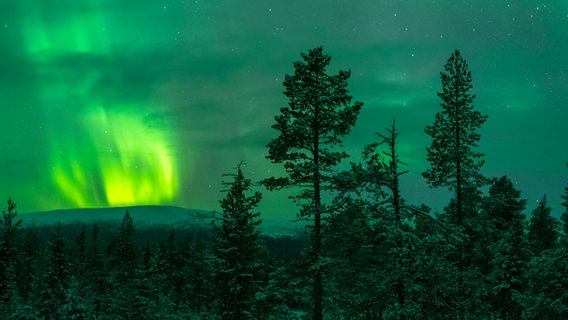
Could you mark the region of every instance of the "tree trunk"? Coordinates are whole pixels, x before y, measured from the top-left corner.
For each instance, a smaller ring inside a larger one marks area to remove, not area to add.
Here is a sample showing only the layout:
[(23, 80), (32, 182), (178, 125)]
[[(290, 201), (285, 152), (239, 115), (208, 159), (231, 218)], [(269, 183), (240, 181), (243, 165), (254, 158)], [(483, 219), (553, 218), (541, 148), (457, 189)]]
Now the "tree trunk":
[(456, 152), (455, 157), (456, 155), (456, 204), (457, 208), (456, 217), (456, 224), (461, 227), (463, 223), (462, 195), (462, 187), (461, 156), (460, 152), (461, 147), (460, 140), (460, 131), (459, 110), (456, 110), (456, 140), (455, 144)]
[(314, 151), (313, 157), (314, 165), (314, 179), (313, 183), (314, 187), (314, 219), (313, 242), (313, 261), (319, 265), (315, 268), (313, 294), (314, 309), (313, 320), (323, 320), (323, 294), (322, 275), (320, 263), (321, 247), (321, 195), (319, 159), (319, 105), (315, 104), (314, 121), (314, 135), (313, 139)]

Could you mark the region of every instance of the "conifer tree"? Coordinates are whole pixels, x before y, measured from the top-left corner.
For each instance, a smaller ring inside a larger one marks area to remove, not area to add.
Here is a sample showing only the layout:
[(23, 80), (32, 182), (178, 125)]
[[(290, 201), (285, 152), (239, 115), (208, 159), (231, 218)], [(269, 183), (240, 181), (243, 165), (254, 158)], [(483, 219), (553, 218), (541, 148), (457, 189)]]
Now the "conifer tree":
[(96, 222), (93, 225), (91, 233), (91, 237), (88, 250), (87, 267), (88, 271), (91, 272), (101, 271), (104, 265), (103, 258), (103, 254), (101, 250), (101, 246), (99, 238), (99, 228)]
[(555, 218), (551, 216), (551, 209), (547, 204), (546, 194), (542, 199), (532, 213), (529, 225), (528, 236), (529, 241), (531, 244), (535, 255), (540, 255), (543, 251), (557, 247), (558, 233), (557, 228), (558, 222)]
[(70, 281), (66, 293), (65, 301), (61, 307), (61, 320), (92, 320), (97, 319), (93, 310), (93, 305), (89, 295), (83, 283), (78, 279), (74, 277)]
[(39, 237), (35, 229), (28, 227), (23, 234), (21, 245), (19, 249), (20, 253), (20, 257), (17, 272), (20, 291), (22, 294), (22, 298), (27, 301), (30, 295), (32, 289), (31, 285), (39, 267), (39, 261), (41, 246)]
[(397, 302), (402, 311), (401, 320), (406, 319), (404, 314), (406, 298), (405, 272), (405, 266), (403, 262), (406, 258), (403, 253), (408, 252), (408, 237), (405, 236), (406, 231), (402, 222), (403, 218), (402, 214), (404, 201), (401, 195), (399, 177), (408, 171), (400, 171), (399, 166), (404, 163), (399, 159), (397, 142), (398, 134), (395, 120), (393, 120), (392, 127), (387, 130), (388, 135), (378, 134), (382, 139), (382, 143), (386, 143), (389, 151), (385, 152), (389, 160), (387, 179), (387, 185), (390, 190), (392, 195), (389, 199), (395, 216), (395, 229), (394, 242), (395, 250), (392, 251), (397, 255), (394, 270), (398, 270), (402, 271), (394, 276), (394, 291), (396, 292)]
[(85, 270), (86, 274), (84, 276), (91, 285), (90, 292), (92, 295), (93, 312), (96, 317), (103, 313), (103, 303), (104, 297), (108, 288), (106, 273), (104, 269), (105, 264), (104, 263), (105, 258), (101, 248), (101, 244), (99, 238), (99, 228), (97, 223), (95, 222), (92, 227), (91, 235), (88, 247), (88, 252)]
[(491, 271), (494, 258), (496, 253), (496, 244), (507, 236), (516, 217), (523, 214), (527, 201), (521, 198), (521, 191), (516, 189), (512, 181), (507, 176), (502, 176), (501, 178), (493, 179), (488, 196), (476, 200), (480, 205), (479, 214), (473, 217), (471, 225), (473, 230), (469, 235), (469, 242), (472, 243), (471, 255), (472, 265), (480, 270), (484, 275), (488, 275)]
[(189, 258), (188, 265), (188, 276), (189, 281), (187, 285), (188, 290), (192, 293), (189, 302), (190, 307), (198, 313), (207, 312), (213, 295), (213, 282), (211, 269), (211, 253), (205, 242), (203, 234), (200, 232), (192, 242), (190, 247), (192, 254)]
[[(420, 219), (426, 218), (425, 224), (434, 224), (441, 226), (440, 222), (426, 214), (427, 209), (406, 205), (400, 190), (400, 177), (407, 172), (400, 169), (403, 163), (398, 155), (399, 141), (395, 120), (385, 134), (377, 133), (380, 140), (365, 147), (362, 156), (364, 163), (351, 164), (351, 169), (336, 176), (335, 183), (338, 195), (334, 200), (334, 204), (342, 209), (331, 216), (328, 236), (336, 241), (329, 245), (337, 250), (333, 260), (334, 279), (337, 290), (334, 296), (335, 301), (340, 301), (340, 311), (349, 318), (379, 319), (383, 317), (398, 319), (413, 319), (421, 308), (420, 304), (426, 295), (435, 296), (426, 286), (434, 287), (434, 282), (426, 284), (432, 275), (434, 267), (441, 274), (446, 272), (447, 264), (442, 257), (432, 257), (432, 246), (438, 250), (449, 247), (443, 234), (434, 232), (423, 235), (418, 233), (416, 226), (421, 225)], [(430, 266), (426, 267), (422, 264), (424, 258), (428, 259)]]
[(119, 282), (126, 281), (128, 277), (132, 275), (137, 268), (139, 255), (138, 249), (136, 243), (134, 222), (128, 211), (126, 211), (121, 223), (120, 229), (113, 239), (109, 247), (111, 253), (110, 266), (115, 273)]
[[(561, 237), (561, 241), (562, 245), (566, 248), (568, 248), (568, 185), (567, 187), (566, 185), (564, 194), (561, 197), (563, 201), (562, 204), (563, 208), (564, 206), (564, 211), (561, 215), (562, 229)], [(567, 165), (568, 167), (568, 162)]]
[(568, 251), (565, 247), (542, 252), (541, 256), (534, 257), (530, 262), (527, 275), (524, 277), (529, 284), (528, 292), (523, 296), (526, 319), (568, 319), (568, 276)]
[[(405, 266), (403, 266), (404, 252), (408, 252), (408, 237), (406, 233), (409, 229), (403, 225), (403, 221), (405, 208), (403, 207), (404, 201), (402, 198), (400, 188), (400, 176), (408, 172), (406, 171), (400, 171), (400, 165), (404, 164), (400, 159), (398, 153), (398, 132), (396, 128), (396, 122), (393, 118), (391, 128), (386, 128), (387, 134), (377, 133), (381, 140), (366, 147), (363, 155), (367, 162), (367, 169), (372, 171), (367, 177), (372, 179), (379, 189), (383, 187), (389, 190), (387, 200), (383, 203), (387, 205), (388, 211), (384, 211), (381, 216), (376, 218), (394, 222), (388, 224), (384, 230), (386, 232), (384, 241), (388, 243), (389, 248), (385, 255), (391, 255), (389, 268), (394, 271), (388, 282), (392, 284), (392, 291), (396, 297), (397, 304), (402, 311), (400, 319), (406, 319), (404, 314), (406, 297), (405, 274)], [(382, 152), (386, 159), (380, 159), (377, 149), (382, 144), (386, 144), (387, 150)]]
[(154, 277), (162, 277), (164, 278), (157, 281), (156, 286), (160, 289), (171, 294), (173, 303), (175, 304), (176, 308), (183, 302), (186, 294), (185, 289), (189, 280), (185, 268), (187, 262), (184, 255), (188, 253), (182, 251), (183, 247), (178, 243), (175, 231), (171, 230), (165, 242), (161, 243), (157, 251), (153, 268)]
[(284, 178), (271, 178), (264, 181), (269, 190), (292, 186), (300, 190), (292, 199), (301, 206), (299, 215), (300, 219), (313, 219), (312, 236), (312, 264), (310, 268), (313, 272), (313, 319), (322, 319), (323, 315), (322, 252), (322, 216), (327, 210), (322, 200), (323, 192), (329, 188), (331, 169), (348, 155), (334, 149), (341, 145), (343, 136), (349, 133), (356, 120), (362, 105), (360, 102), (351, 103), (352, 97), (348, 94), (347, 82), (350, 77), (350, 71), (341, 71), (336, 75), (328, 75), (326, 69), (330, 63), (331, 57), (323, 53), (323, 47), (318, 47), (302, 55), (303, 61), (294, 62), (294, 74), (285, 76), (284, 82), (285, 94), (288, 99), (288, 106), (281, 108), (281, 114), (275, 117), (276, 123), (272, 126), (281, 134), (268, 144), (269, 151), (267, 158), (275, 163), (283, 164), (287, 174)]
[(6, 282), (4, 287), (4, 291), (0, 297), (1, 301), (0, 306), (0, 318), (5, 319), (14, 319), (13, 314), (17, 313), (19, 309), (22, 302), (18, 292), (18, 289), (16, 283), (16, 272), (13, 261), (10, 261), (7, 267), (4, 272), (5, 280)]
[(518, 212), (514, 212), (509, 221), (510, 227), (505, 236), (497, 245), (497, 252), (494, 262), (493, 280), (491, 279), (493, 303), (493, 309), (500, 314), (502, 319), (521, 320), (523, 315), (523, 308), (521, 299), (519, 297), (527, 290), (527, 285), (525, 276), (531, 256), (530, 248), (525, 231), (524, 215)]
[(432, 125), (426, 126), (425, 131), (432, 139), (431, 147), (427, 147), (427, 159), (431, 167), (421, 174), (432, 187), (446, 187), (455, 192), (456, 206), (456, 212), (453, 222), (459, 226), (463, 225), (464, 211), (463, 200), (466, 186), (472, 186), (476, 187), (483, 184), (485, 180), (479, 171), (485, 161), (480, 158), (484, 155), (474, 150), (478, 147), (480, 135), (477, 131), (486, 120), (487, 116), (474, 109), (473, 102), (475, 95), (471, 93), (472, 85), (472, 77), (467, 63), (457, 49), (448, 60), (441, 75), (442, 91), (437, 94), (442, 101), (441, 105), (442, 111), (438, 112)]
[(47, 318), (52, 319), (60, 319), (63, 312), (62, 307), (66, 299), (66, 295), (70, 280), (70, 266), (68, 258), (67, 247), (66, 241), (63, 234), (62, 226), (59, 222), (50, 237), (48, 247), (46, 283), (46, 291), (43, 295), (44, 302), (47, 306)]
[(496, 227), (500, 231), (507, 231), (509, 229), (514, 217), (522, 212), (526, 207), (527, 202), (525, 199), (521, 199), (521, 191), (516, 189), (515, 188), (511, 180), (505, 176), (504, 176), (494, 181), (489, 190), (489, 196), (486, 200), (486, 210), (488, 214), (492, 219)]
[(255, 311), (256, 307), (255, 296), (258, 291), (258, 275), (261, 264), (259, 260), (262, 248), (259, 239), (259, 233), (257, 229), (261, 222), (258, 218), (261, 213), (253, 212), (261, 199), (261, 192), (256, 192), (249, 196), (251, 181), (245, 178), (240, 164), (236, 174), (231, 175), (234, 181), (224, 184), (229, 186), (226, 197), (220, 201), (222, 212), (222, 221), (215, 243), (215, 255), (218, 260), (218, 267), (216, 278), (219, 301), (219, 312), (222, 319), (256, 319)]
[(109, 282), (107, 310), (114, 317), (120, 315), (127, 319), (145, 318), (149, 302), (145, 292), (142, 292), (147, 288), (140, 276), (140, 254), (136, 241), (136, 231), (133, 218), (127, 210), (121, 222), (120, 229), (114, 236), (109, 246)]
[[(476, 151), (480, 137), (478, 130), (488, 117), (474, 109), (473, 102), (475, 96), (472, 92), (472, 76), (467, 63), (459, 51), (455, 50), (447, 61), (440, 75), (442, 86), (442, 91), (437, 93), (441, 103), (442, 110), (436, 114), (434, 124), (426, 126), (425, 131), (432, 139), (431, 145), (426, 148), (428, 161), (431, 167), (421, 174), (432, 187), (446, 187), (455, 194), (454, 198), (446, 209), (450, 216), (452, 222), (459, 227), (464, 227), (466, 236), (473, 236), (475, 228), (470, 218), (479, 210), (476, 198), (481, 198), (477, 188), (485, 184), (486, 179), (480, 174), (480, 169), (484, 163), (482, 154)], [(471, 266), (473, 259), (471, 252), (475, 246), (474, 242), (466, 238), (465, 242), (457, 245), (457, 252), (449, 257), (458, 264), (460, 272), (457, 285), (459, 291), (458, 296), (469, 304), (462, 304), (455, 311), (458, 318), (471, 311), (471, 302), (478, 298), (479, 292), (469, 292), (479, 290), (480, 285), (468, 283), (468, 278), (480, 278), (474, 275), (474, 270), (466, 270)], [(468, 295), (476, 298), (467, 300)]]
[(2, 219), (0, 233), (1, 231), (0, 246), (0, 299), (10, 294), (11, 279), (8, 279), (14, 275), (9, 274), (15, 270), (9, 268), (14, 268), (16, 264), (17, 237), (21, 227), (21, 220), (16, 220), (17, 214), (15, 202), (9, 198), (7, 201), (7, 210), (2, 210)]
[(81, 225), (81, 228), (76, 238), (75, 246), (74, 251), (74, 259), (73, 264), (75, 277), (80, 278), (84, 273), (86, 268), (87, 260), (86, 234), (86, 230), (85, 225)]
[(568, 210), (561, 215), (561, 229), (562, 231), (560, 237), (560, 244), (567, 249), (568, 249)]
[(559, 243), (563, 248), (568, 249), (568, 211), (567, 211), (563, 213), (562, 214), (560, 218), (561, 224), (561, 232), (559, 235)]

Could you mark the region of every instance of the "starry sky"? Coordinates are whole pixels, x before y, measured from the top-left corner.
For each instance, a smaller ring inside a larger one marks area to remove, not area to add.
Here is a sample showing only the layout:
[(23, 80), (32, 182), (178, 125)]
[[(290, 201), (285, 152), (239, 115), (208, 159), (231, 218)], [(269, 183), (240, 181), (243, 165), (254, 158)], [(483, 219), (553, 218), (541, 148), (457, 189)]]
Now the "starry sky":
[[(386, 1), (333, 0), (248, 1), (10, 0), (0, 1), (0, 198), (13, 197), (22, 212), (82, 207), (164, 204), (210, 210), (219, 208), (222, 174), (232, 171), (241, 160), (246, 161), (245, 174), (256, 181), (282, 171), (265, 159), (266, 145), (278, 133), (270, 128), (280, 108), (286, 105), (282, 83), (284, 75), (293, 73), (292, 63), (300, 59), (300, 53), (321, 45), (332, 58), (330, 70), (351, 69), (349, 89), (355, 100), (365, 103), (356, 126), (344, 143), (354, 162), (363, 148), (396, 117), (400, 133), (400, 153), (410, 172), (403, 177), (403, 192), (407, 201), (440, 209), (450, 200), (447, 192), (429, 189), (419, 174), (427, 168), (425, 147), (431, 142), (422, 129), (432, 122), (439, 107), (440, 71), (453, 50), (458, 48), (472, 69), (476, 108), (489, 116), (481, 131), (480, 151), (486, 154), (483, 172), (488, 176), (509, 176), (529, 202), (528, 213), (545, 192), (556, 215), (560, 213), (560, 196), (568, 180), (568, 125), (568, 4), (564, 1), (494, 1), (490, 0)], [(293, 219), (296, 211), (283, 194), (266, 193), (260, 210), (269, 218)]]

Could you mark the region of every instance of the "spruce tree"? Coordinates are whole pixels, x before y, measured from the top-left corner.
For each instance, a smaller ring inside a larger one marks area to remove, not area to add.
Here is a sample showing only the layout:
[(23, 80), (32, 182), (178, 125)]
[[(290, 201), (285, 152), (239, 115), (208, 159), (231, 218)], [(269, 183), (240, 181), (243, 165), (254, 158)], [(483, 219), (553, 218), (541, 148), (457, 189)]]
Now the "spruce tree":
[(110, 263), (111, 270), (116, 274), (116, 279), (120, 282), (126, 281), (128, 277), (132, 276), (138, 265), (139, 252), (136, 243), (134, 222), (128, 211), (126, 211), (121, 223), (120, 229), (113, 239), (109, 247), (109, 250), (111, 254)]
[(76, 238), (75, 246), (74, 251), (74, 259), (73, 263), (74, 271), (74, 276), (78, 278), (82, 278), (86, 270), (87, 262), (87, 258), (86, 235), (86, 228), (83, 223), (79, 232)]
[(349, 133), (356, 120), (362, 106), (360, 102), (351, 103), (352, 97), (348, 94), (347, 82), (350, 77), (350, 71), (341, 71), (336, 75), (329, 75), (326, 70), (330, 63), (331, 57), (323, 53), (323, 47), (318, 47), (302, 55), (303, 61), (294, 62), (294, 75), (286, 75), (284, 80), (285, 94), (288, 99), (288, 106), (281, 108), (281, 114), (275, 117), (273, 128), (279, 131), (280, 135), (268, 144), (269, 152), (267, 158), (275, 163), (283, 164), (287, 174), (284, 178), (271, 178), (263, 181), (270, 190), (293, 186), (300, 190), (292, 199), (301, 206), (299, 219), (313, 219), (312, 234), (312, 264), (310, 268), (313, 272), (313, 319), (323, 319), (323, 313), (322, 254), (322, 216), (327, 210), (322, 200), (323, 192), (329, 189), (331, 169), (348, 155), (344, 152), (337, 151), (334, 147), (341, 146), (343, 136)]
[(509, 230), (514, 217), (522, 212), (526, 207), (527, 202), (525, 199), (521, 199), (521, 191), (516, 189), (510, 179), (504, 176), (494, 181), (489, 190), (489, 196), (486, 200), (486, 207), (485, 209), (498, 230), (502, 232)]
[(525, 276), (531, 256), (530, 248), (525, 231), (524, 216), (520, 213), (516, 212), (511, 216), (510, 223), (510, 227), (505, 236), (497, 245), (497, 252), (494, 262), (494, 267), (493, 276), (490, 280), (492, 287), (492, 303), (494, 310), (500, 314), (502, 319), (522, 320), (523, 311), (522, 302), (519, 296), (525, 292), (527, 285)]
[(62, 309), (66, 299), (67, 290), (70, 282), (70, 264), (68, 259), (67, 246), (62, 227), (59, 222), (49, 238), (47, 261), (46, 290), (43, 294), (43, 298), (47, 308), (47, 318), (54, 319), (60, 319), (64, 311)]
[(109, 287), (106, 275), (104, 260), (105, 261), (104, 253), (101, 248), (101, 244), (99, 238), (99, 228), (97, 223), (95, 221), (92, 228), (91, 235), (88, 247), (88, 254), (87, 258), (84, 278), (91, 284), (91, 292), (92, 296), (93, 312), (96, 317), (103, 313), (103, 301)]
[(524, 296), (524, 306), (526, 319), (568, 319), (568, 276), (568, 251), (564, 247), (543, 252), (541, 256), (534, 257), (529, 264), (528, 273), (525, 277), (529, 284), (528, 292)]
[(474, 226), (475, 231), (470, 239), (474, 244), (474, 251), (472, 254), (472, 264), (481, 270), (481, 272), (487, 275), (491, 270), (491, 264), (495, 256), (495, 244), (505, 238), (510, 230), (516, 217), (523, 214), (527, 201), (521, 198), (521, 191), (515, 188), (513, 183), (508, 177), (504, 176), (494, 180), (489, 190), (489, 195), (479, 201), (482, 205), (482, 210), (474, 219)]
[(561, 227), (562, 231), (560, 237), (560, 244), (567, 249), (568, 249), (568, 210), (561, 215)]
[(15, 202), (9, 198), (7, 201), (7, 210), (2, 210), (2, 221), (0, 227), (0, 288), (0, 299), (9, 296), (12, 284), (10, 278), (12, 275), (10, 269), (16, 267), (17, 237), (21, 227), (21, 220), (16, 220), (17, 214)]
[(0, 297), (1, 301), (0, 306), (0, 318), (5, 319), (17, 319), (12, 316), (20, 309), (22, 303), (21, 298), (19, 295), (18, 290), (16, 283), (16, 271), (14, 266), (14, 262), (10, 261), (8, 265), (4, 272), (5, 279), (6, 282), (4, 287), (4, 291)]
[(185, 269), (187, 262), (185, 255), (189, 253), (178, 242), (175, 231), (171, 230), (165, 242), (161, 243), (156, 254), (154, 264), (158, 264), (152, 269), (154, 278), (162, 276), (164, 278), (156, 282), (156, 289), (160, 289), (165, 293), (170, 294), (171, 298), (177, 309), (185, 300), (187, 293), (185, 289), (188, 285), (189, 279)]
[[(564, 211), (561, 215), (562, 229), (561, 237), (561, 241), (562, 245), (566, 248), (568, 248), (568, 185), (567, 187), (566, 185), (564, 194), (561, 197), (563, 201), (562, 204), (563, 208), (564, 206)], [(568, 167), (568, 162), (567, 165)]]
[(190, 307), (198, 313), (207, 313), (210, 309), (212, 298), (214, 296), (213, 283), (211, 268), (211, 254), (210, 250), (206, 245), (203, 234), (200, 231), (191, 243), (190, 249), (192, 253), (188, 260), (188, 276), (189, 281), (186, 285), (187, 289), (192, 293), (188, 302)]
[(144, 283), (140, 276), (140, 267), (141, 265), (140, 252), (136, 242), (136, 231), (133, 218), (127, 210), (121, 222), (120, 229), (113, 238), (109, 246), (109, 279), (109, 288), (107, 292), (108, 299), (106, 307), (107, 314), (116, 317), (120, 315), (127, 319), (146, 318), (146, 312), (149, 306), (149, 300), (146, 295)]
[(19, 249), (20, 254), (20, 258), (18, 262), (17, 275), (20, 291), (22, 294), (22, 298), (27, 301), (30, 295), (32, 288), (32, 283), (40, 265), (39, 260), (41, 248), (41, 242), (35, 228), (28, 227), (23, 234), (21, 245)]
[(222, 222), (219, 228), (215, 244), (215, 255), (218, 261), (218, 268), (216, 276), (219, 304), (218, 303), (220, 319), (256, 319), (255, 311), (256, 307), (255, 296), (258, 291), (258, 277), (260, 262), (261, 245), (259, 241), (259, 233), (257, 229), (261, 222), (258, 218), (260, 213), (254, 211), (261, 199), (261, 192), (256, 192), (249, 196), (251, 181), (245, 177), (239, 164), (236, 174), (232, 175), (234, 181), (224, 184), (229, 186), (226, 197), (220, 201), (222, 212)]
[(478, 147), (480, 135), (477, 131), (486, 120), (487, 116), (474, 109), (473, 102), (475, 95), (471, 93), (472, 87), (472, 76), (467, 63), (457, 49), (448, 60), (441, 75), (442, 92), (437, 93), (441, 100), (442, 111), (436, 114), (434, 124), (425, 127), (425, 131), (432, 139), (431, 146), (426, 148), (428, 161), (431, 167), (421, 174), (432, 187), (446, 187), (455, 192), (456, 206), (456, 212), (453, 222), (459, 226), (463, 225), (464, 211), (463, 200), (466, 186), (472, 186), (476, 187), (483, 184), (485, 180), (479, 171), (485, 161), (480, 158), (484, 155), (474, 150)]
[[(426, 213), (427, 209), (406, 205), (400, 190), (400, 177), (407, 172), (400, 169), (403, 162), (399, 158), (399, 143), (395, 120), (390, 127), (386, 129), (386, 133), (378, 133), (379, 141), (366, 146), (362, 155), (363, 163), (352, 163), (350, 170), (337, 175), (334, 182), (338, 194), (334, 199), (335, 212), (331, 216), (327, 231), (328, 245), (334, 254), (331, 262), (334, 270), (333, 278), (336, 289), (333, 301), (338, 301), (340, 311), (347, 318), (379, 319), (383, 317), (397, 319), (414, 319), (421, 308), (426, 311), (421, 305), (427, 295), (428, 299), (439, 295), (430, 289), (436, 285), (434, 281), (427, 283), (436, 269), (438, 274), (444, 274), (448, 265), (441, 256), (432, 253), (433, 247), (437, 249), (452, 247), (446, 243), (447, 229), (439, 222)], [(436, 224), (444, 228), (431, 228), (427, 234), (419, 234), (417, 226), (424, 224)], [(428, 266), (423, 265), (424, 259), (428, 260)], [(453, 296), (446, 292), (445, 296)]]
[(535, 255), (540, 255), (543, 251), (557, 247), (558, 233), (557, 229), (558, 222), (555, 218), (551, 216), (551, 209), (547, 204), (546, 194), (542, 199), (532, 213), (529, 225), (528, 238), (532, 246)]

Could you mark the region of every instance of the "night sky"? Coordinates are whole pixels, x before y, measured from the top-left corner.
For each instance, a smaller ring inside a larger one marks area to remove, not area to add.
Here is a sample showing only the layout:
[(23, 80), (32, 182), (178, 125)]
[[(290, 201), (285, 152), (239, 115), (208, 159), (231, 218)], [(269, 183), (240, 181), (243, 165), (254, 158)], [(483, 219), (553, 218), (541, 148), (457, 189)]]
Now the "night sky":
[[(527, 212), (531, 211), (545, 192), (556, 215), (560, 214), (560, 196), (568, 180), (568, 40), (568, 4), (564, 1), (347, 1), (301, 0), (279, 1), (185, 1), (93, 0), (71, 1), (39, 0), (5, 0), (0, 2), (0, 198), (13, 197), (22, 212), (82, 207), (164, 204), (211, 210), (219, 207), (222, 174), (229, 172), (242, 160), (246, 161), (245, 175), (257, 181), (282, 170), (265, 159), (266, 144), (278, 134), (271, 127), (280, 108), (287, 104), (282, 85), (283, 75), (293, 73), (292, 63), (300, 59), (300, 53), (321, 45), (332, 58), (330, 70), (349, 69), (353, 72), (348, 87), (355, 100), (365, 102), (358, 123), (344, 145), (356, 161), (363, 146), (377, 139), (374, 133), (390, 125), (394, 116), (399, 124), (401, 157), (411, 172), (403, 177), (403, 192), (407, 201), (440, 209), (450, 200), (446, 192), (429, 189), (419, 174), (427, 168), (425, 147), (431, 142), (423, 130), (440, 108), (436, 92), (441, 90), (439, 72), (455, 48), (460, 50), (472, 69), (476, 109), (489, 116), (481, 131), (480, 151), (486, 154), (483, 172), (488, 176), (508, 175), (529, 201)], [(266, 193), (261, 209), (267, 218), (293, 219), (296, 211), (282, 194)]]

